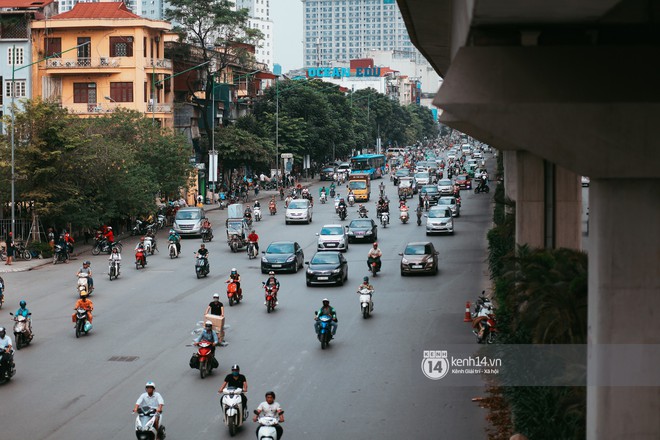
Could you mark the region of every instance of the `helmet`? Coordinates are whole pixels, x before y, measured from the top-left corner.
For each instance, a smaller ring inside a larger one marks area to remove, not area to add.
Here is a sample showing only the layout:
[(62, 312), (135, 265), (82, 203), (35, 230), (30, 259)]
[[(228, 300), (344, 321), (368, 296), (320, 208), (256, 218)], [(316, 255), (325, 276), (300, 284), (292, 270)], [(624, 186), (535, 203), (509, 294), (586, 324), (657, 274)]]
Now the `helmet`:
[(363, 206), (363, 204), (359, 204), (359, 207), (362, 208)]
[(232, 268), (231, 271), (231, 273), (236, 273), (237, 271), (237, 269), (236, 268)]
[(269, 274), (270, 275), (274, 275), (274, 271), (270, 271)]
[(151, 387), (155, 389), (154, 390), (156, 389), (155, 383), (153, 381), (149, 381), (145, 384), (145, 388)]
[(238, 364), (234, 364), (233, 366), (232, 364), (231, 370), (234, 371), (239, 371), (240, 373), (240, 366)]
[(374, 248), (378, 247), (378, 243), (376, 242), (374, 242), (373, 245)]
[(250, 232), (255, 233), (256, 233), (256, 231), (254, 229)]
[(169, 234), (173, 234), (176, 232), (172, 229), (170, 229)]
[(145, 239), (145, 237), (141, 237), (140, 240), (140, 242), (143, 242)]
[(0, 327), (0, 336), (1, 334), (3, 338), (4, 337), (6, 332), (6, 329), (4, 327)]
[(84, 290), (83, 289), (80, 293), (80, 297), (82, 298), (86, 298), (88, 296), (88, 292)]
[(206, 321), (205, 323), (205, 327), (212, 327), (212, 325), (213, 325), (211, 321)]
[(83, 262), (83, 265), (91, 265), (91, 262), (88, 260), (87, 260)]
[(213, 298), (219, 298), (219, 294), (217, 293), (216, 292), (213, 296)]
[(330, 302), (329, 299), (325, 298), (322, 300), (323, 303), (328, 302), (329, 303)]
[(26, 307), (26, 302), (25, 300), (21, 300), (19, 303), (20, 307), (22, 308)]
[(107, 230), (111, 231), (113, 229), (111, 228), (113, 227), (109, 226), (108, 225)]
[(205, 244), (202, 243), (200, 246), (200, 248), (205, 248)]
[(363, 282), (367, 283), (369, 282), (369, 278), (370, 277), (366, 276), (363, 278)]
[(343, 196), (340, 200), (342, 203), (344, 200)]

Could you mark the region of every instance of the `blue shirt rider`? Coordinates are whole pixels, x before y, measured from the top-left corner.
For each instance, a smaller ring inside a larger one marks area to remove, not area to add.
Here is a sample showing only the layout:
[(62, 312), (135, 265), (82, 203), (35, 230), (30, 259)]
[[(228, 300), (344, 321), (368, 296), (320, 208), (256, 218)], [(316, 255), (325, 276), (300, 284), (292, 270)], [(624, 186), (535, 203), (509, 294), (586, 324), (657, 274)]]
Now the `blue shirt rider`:
[(212, 321), (205, 321), (205, 329), (201, 333), (196, 339), (193, 345), (198, 345), (200, 342), (205, 341), (209, 342), (212, 344), (211, 348), (211, 352), (214, 357), (215, 351), (215, 347), (219, 344), (219, 340), (217, 334), (213, 331), (212, 326)]
[(180, 240), (180, 236), (177, 232), (172, 229), (169, 232), (168, 241), (173, 241), (175, 244), (177, 248), (177, 253), (180, 253), (181, 249)]
[(26, 301), (22, 300), (19, 304), (20, 307), (16, 310), (15, 316), (24, 316), (22, 317), (28, 318), (28, 317), (30, 313), (28, 309), (26, 307)]

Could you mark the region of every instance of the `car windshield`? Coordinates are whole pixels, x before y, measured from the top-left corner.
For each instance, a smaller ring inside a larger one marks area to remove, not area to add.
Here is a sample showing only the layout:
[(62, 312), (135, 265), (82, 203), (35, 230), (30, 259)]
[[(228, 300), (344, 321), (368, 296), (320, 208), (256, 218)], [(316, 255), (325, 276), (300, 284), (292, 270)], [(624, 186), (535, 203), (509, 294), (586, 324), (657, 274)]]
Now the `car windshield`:
[(178, 210), (175, 216), (175, 220), (197, 220), (201, 218), (201, 212), (198, 210)]
[(311, 260), (310, 264), (337, 264), (339, 261), (339, 256), (334, 253), (329, 253), (317, 253)]
[(271, 243), (268, 247), (266, 252), (272, 254), (289, 254), (294, 253), (294, 247), (293, 243)]
[(350, 223), (349, 228), (355, 228), (359, 229), (364, 228), (371, 228), (372, 226), (370, 221), (366, 220), (355, 220)]
[(439, 205), (450, 205), (455, 204), (455, 202), (453, 198), (440, 198), (438, 202)]
[(451, 180), (447, 180), (443, 179), (444, 180), (440, 180), (438, 183), (439, 186), (451, 186), (453, 185)]
[(455, 179), (460, 180), (468, 180), (468, 176), (466, 175), (460, 175)]
[(415, 245), (407, 245), (407, 246), (404, 252), (405, 255), (425, 255), (431, 253), (427, 251), (427, 245), (423, 244), (417, 244)]
[(429, 173), (427, 172), (419, 172), (421, 173), (417, 173), (415, 176), (416, 179), (428, 179), (429, 177)]
[(366, 189), (367, 185), (365, 180), (351, 180), (353, 181), (349, 181), (349, 188), (352, 189)]
[(321, 171), (326, 172), (334, 172), (334, 168), (325, 168)]
[(400, 177), (404, 176), (408, 176), (409, 174), (409, 170), (405, 169), (400, 169), (402, 170), (397, 170), (395, 174), (396, 176)]
[(288, 206), (288, 209), (306, 209), (307, 207), (307, 202), (302, 200), (294, 200), (290, 202)]
[(438, 192), (438, 190), (436, 186), (425, 186), (421, 188), (422, 193), (424, 193), (433, 194)]
[(230, 234), (235, 233), (239, 234), (242, 233), (242, 222), (238, 221), (233, 221), (235, 222), (228, 222), (227, 225), (227, 232)]
[(320, 235), (343, 235), (343, 228), (341, 227), (323, 227), (320, 233)]
[(451, 213), (447, 210), (443, 209), (431, 209), (428, 213), (428, 217), (431, 218), (446, 218), (451, 217)]

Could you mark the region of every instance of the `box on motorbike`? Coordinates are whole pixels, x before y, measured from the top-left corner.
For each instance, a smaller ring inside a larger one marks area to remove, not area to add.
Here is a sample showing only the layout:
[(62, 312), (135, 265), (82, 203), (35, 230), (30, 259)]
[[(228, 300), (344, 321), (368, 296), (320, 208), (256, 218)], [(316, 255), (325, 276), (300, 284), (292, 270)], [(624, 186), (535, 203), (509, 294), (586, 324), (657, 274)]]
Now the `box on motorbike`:
[(213, 326), (213, 330), (218, 334), (219, 342), (222, 342), (222, 338), (223, 332), (222, 330), (224, 325), (224, 317), (219, 316), (217, 315), (208, 314), (204, 315), (204, 321), (208, 321), (207, 320), (212, 322)]
[(244, 216), (245, 210), (243, 204), (238, 203), (240, 204), (232, 204), (227, 207), (228, 211), (228, 218), (237, 218), (242, 219)]

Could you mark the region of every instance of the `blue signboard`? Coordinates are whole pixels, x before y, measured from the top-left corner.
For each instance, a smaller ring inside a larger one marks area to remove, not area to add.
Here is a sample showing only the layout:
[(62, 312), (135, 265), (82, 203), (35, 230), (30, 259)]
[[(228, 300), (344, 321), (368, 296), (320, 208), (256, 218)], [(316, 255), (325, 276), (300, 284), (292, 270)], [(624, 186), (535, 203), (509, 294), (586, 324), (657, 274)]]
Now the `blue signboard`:
[[(352, 77), (351, 70), (346, 68), (317, 67), (319, 68), (310, 68), (306, 70), (309, 78), (322, 77), (329, 77), (333, 78)], [(381, 73), (381, 67), (369, 67), (365, 68), (356, 68), (354, 77), (380, 77)]]

